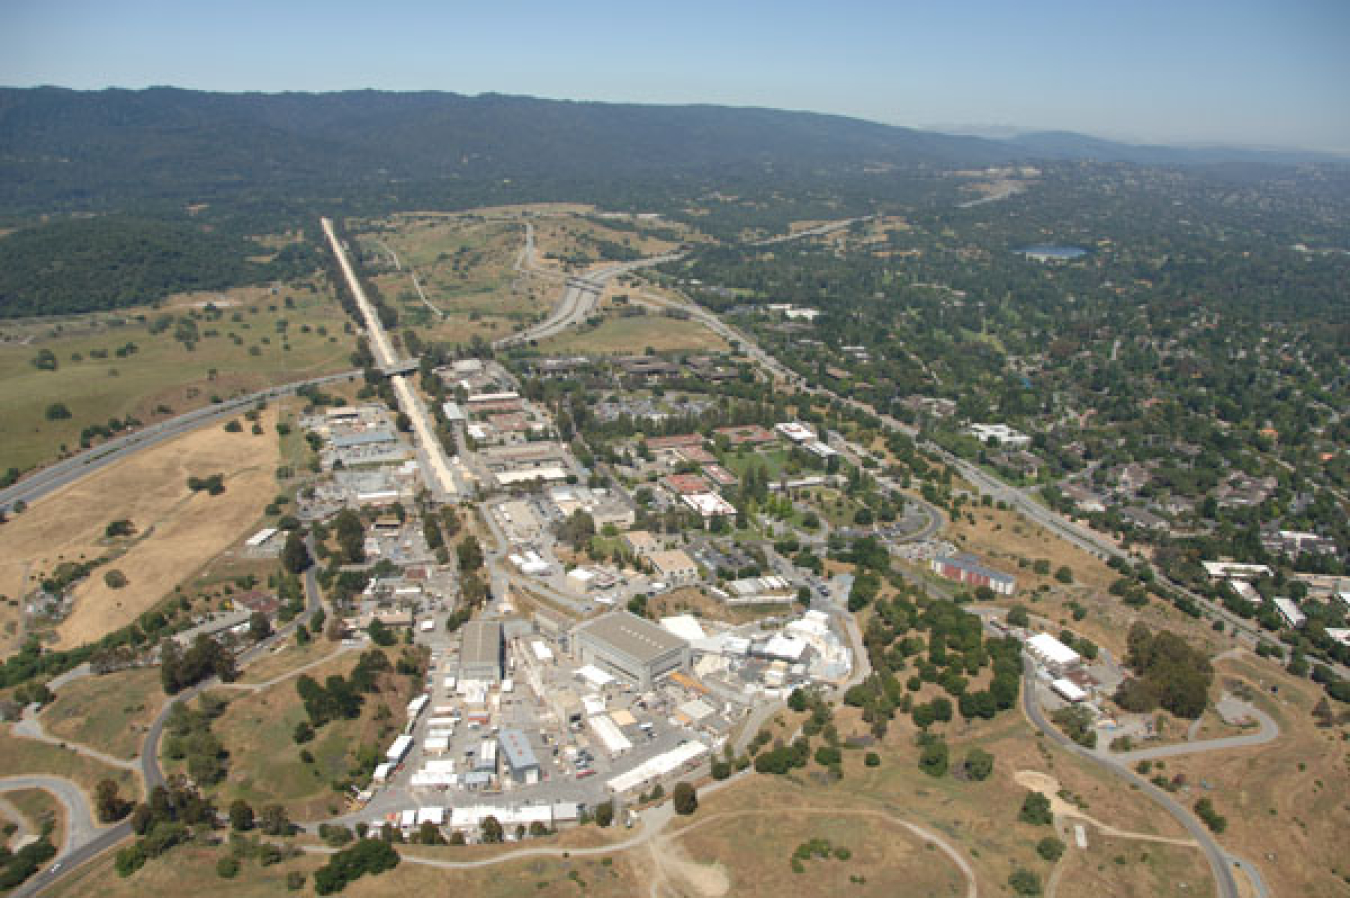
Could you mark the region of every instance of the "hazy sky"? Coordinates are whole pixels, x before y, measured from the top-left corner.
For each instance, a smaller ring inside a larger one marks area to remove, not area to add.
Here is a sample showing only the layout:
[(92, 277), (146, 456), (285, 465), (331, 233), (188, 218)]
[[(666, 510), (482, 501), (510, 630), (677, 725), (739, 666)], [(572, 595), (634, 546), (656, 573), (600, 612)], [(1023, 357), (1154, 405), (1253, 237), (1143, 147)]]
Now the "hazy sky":
[(1067, 129), (1126, 139), (1307, 147), (1350, 152), (1350, 0), (881, 0), (606, 2), (328, 0), (0, 0), (0, 85), (52, 84), (80, 88), (170, 85), (222, 91), (322, 91), (357, 88), (513, 93), (560, 98), (669, 103), (700, 102), (815, 110), (904, 125), (967, 124)]

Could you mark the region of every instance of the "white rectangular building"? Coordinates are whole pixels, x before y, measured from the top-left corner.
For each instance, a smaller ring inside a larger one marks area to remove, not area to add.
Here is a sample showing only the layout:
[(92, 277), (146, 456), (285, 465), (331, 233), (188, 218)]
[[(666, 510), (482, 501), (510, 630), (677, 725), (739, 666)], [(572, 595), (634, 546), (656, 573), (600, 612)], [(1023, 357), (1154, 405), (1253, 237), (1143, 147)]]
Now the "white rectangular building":
[(1307, 617), (1295, 602), (1287, 598), (1276, 598), (1272, 600), (1277, 610), (1288, 626), (1294, 628), (1302, 628), (1307, 621)]
[(1026, 641), (1025, 648), (1035, 661), (1044, 666), (1053, 673), (1060, 674), (1079, 665), (1082, 659), (1078, 653), (1050, 634), (1041, 633), (1031, 637)]

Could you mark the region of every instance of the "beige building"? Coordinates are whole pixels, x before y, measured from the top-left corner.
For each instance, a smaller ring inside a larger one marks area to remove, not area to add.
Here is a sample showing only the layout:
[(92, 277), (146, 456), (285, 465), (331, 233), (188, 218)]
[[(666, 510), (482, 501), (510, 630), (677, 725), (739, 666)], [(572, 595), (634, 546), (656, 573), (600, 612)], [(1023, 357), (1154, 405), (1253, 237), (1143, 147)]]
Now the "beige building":
[(698, 565), (688, 554), (681, 550), (669, 550), (650, 553), (648, 559), (658, 577), (671, 585), (682, 585), (697, 582), (700, 576)]
[(624, 533), (624, 541), (626, 546), (636, 557), (645, 558), (661, 550), (661, 543), (647, 530), (636, 530)]

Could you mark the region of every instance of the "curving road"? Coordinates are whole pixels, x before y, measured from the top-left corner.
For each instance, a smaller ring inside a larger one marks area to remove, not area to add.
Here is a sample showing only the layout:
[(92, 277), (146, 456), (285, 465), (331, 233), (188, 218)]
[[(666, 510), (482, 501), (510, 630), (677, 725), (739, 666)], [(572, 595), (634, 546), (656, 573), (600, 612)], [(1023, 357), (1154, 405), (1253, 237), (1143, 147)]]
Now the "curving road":
[[(1124, 762), (1113, 757), (1103, 756), (1074, 742), (1052, 725), (1045, 717), (1036, 698), (1036, 679), (1030, 662), (1024, 661), (1022, 700), (1024, 712), (1033, 725), (1060, 748), (1103, 767), (1135, 788), (1147, 795), (1171, 814), (1195, 840), (1205, 855), (1214, 877), (1219, 898), (1243, 898), (1231, 869), (1236, 866), (1247, 872), (1262, 898), (1266, 896), (1264, 886), (1253, 864), (1226, 853), (1213, 838), (1207, 827), (1166, 792), (1132, 771)], [(1194, 750), (1198, 746), (1182, 746)]]
[(1169, 758), (1204, 752), (1235, 749), (1263, 745), (1274, 741), (1280, 734), (1280, 728), (1269, 715), (1257, 708), (1251, 707), (1248, 712), (1260, 723), (1258, 731), (1230, 737), (1225, 737), (1202, 741), (1194, 741), (1152, 748), (1147, 748), (1112, 754), (1110, 758), (1124, 764), (1132, 764), (1139, 761)]
[(126, 822), (113, 826), (101, 826), (96, 821), (83, 791), (71, 781), (60, 777), (41, 775), (17, 775), (0, 778), (0, 792), (34, 788), (44, 790), (52, 794), (65, 810), (66, 831), (63, 846), (52, 864), (38, 873), (10, 894), (15, 898), (27, 898), (37, 894), (68, 872), (107, 850), (131, 834), (130, 825)]
[(610, 280), (622, 274), (682, 258), (684, 254), (674, 253), (605, 267), (581, 276), (570, 277), (566, 282), (562, 295), (549, 316), (543, 321), (527, 329), (499, 339), (493, 344), (497, 349), (548, 338), (584, 321), (594, 309), (601, 294)]
[(20, 719), (12, 727), (12, 734), (28, 739), (62, 747), (106, 765), (134, 772), (137, 766), (134, 760), (120, 758), (74, 741), (58, 738), (46, 733), (38, 713), (41, 706), (35, 703), (27, 706), (23, 709)]

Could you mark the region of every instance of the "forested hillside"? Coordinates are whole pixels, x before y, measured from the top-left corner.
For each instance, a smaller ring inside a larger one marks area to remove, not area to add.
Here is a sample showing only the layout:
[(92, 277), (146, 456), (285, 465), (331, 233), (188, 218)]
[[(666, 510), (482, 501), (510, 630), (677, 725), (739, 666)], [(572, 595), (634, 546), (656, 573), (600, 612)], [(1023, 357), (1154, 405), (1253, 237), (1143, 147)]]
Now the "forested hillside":
[(476, 205), (526, 192), (536, 199), (608, 198), (767, 178), (783, 183), (827, 180), (864, 167), (945, 168), (1005, 161), (1026, 152), (975, 138), (946, 136), (825, 115), (706, 106), (665, 107), (552, 101), (494, 95), (467, 97), (448, 93), (216, 94), (166, 88), (88, 92), (42, 88), (0, 90), (0, 211), (29, 212), (106, 207), (120, 203), (267, 202), (275, 206), (306, 198), (353, 204), (421, 197)]
[(0, 239), (0, 317), (64, 314), (111, 309), (149, 302), (183, 291), (221, 289), (231, 286), (263, 282), (312, 270), (315, 264), (309, 248), (299, 244), (285, 249), (267, 264), (248, 260), (263, 253), (258, 245), (246, 239), (209, 232), (194, 224), (110, 216), (63, 221), (22, 229)]

